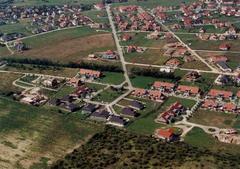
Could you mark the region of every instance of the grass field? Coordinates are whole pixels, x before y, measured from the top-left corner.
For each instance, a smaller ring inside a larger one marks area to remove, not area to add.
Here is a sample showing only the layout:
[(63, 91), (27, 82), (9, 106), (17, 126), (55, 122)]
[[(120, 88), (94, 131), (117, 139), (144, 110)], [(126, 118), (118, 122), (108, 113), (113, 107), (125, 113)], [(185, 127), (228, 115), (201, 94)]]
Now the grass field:
[(205, 64), (199, 60), (194, 60), (196, 61), (189, 62), (185, 62), (181, 65), (179, 66), (182, 68), (192, 69), (205, 70), (210, 70), (210, 68)]
[(23, 0), (25, 1), (21, 0), (14, 0), (14, 3), (13, 4), (17, 6), (30, 6), (37, 5), (35, 6), (46, 5), (55, 5), (72, 4), (90, 4), (99, 2), (99, 0), (46, 0), (48, 1), (44, 0)]
[(22, 76), (21, 74), (5, 73), (0, 73), (0, 93), (5, 93), (12, 92), (21, 91), (21, 89), (14, 86), (13, 87), (13, 83), (12, 85), (13, 81), (21, 77)]
[(107, 71), (103, 72), (104, 75), (105, 76), (97, 80), (98, 81), (102, 83), (105, 83), (117, 85), (123, 83), (125, 79), (123, 73), (111, 72), (105, 72)]
[(228, 144), (222, 143), (216, 140), (213, 136), (209, 135), (202, 130), (202, 129), (195, 127), (185, 136), (184, 141), (187, 143), (196, 147), (204, 148), (208, 148), (207, 149), (219, 152), (227, 152), (231, 154), (235, 154), (239, 155), (240, 147), (233, 144)]
[(21, 64), (14, 64), (16, 65), (12, 66), (9, 65), (3, 68), (3, 70), (10, 71), (16, 71), (26, 73), (30, 73), (28, 72), (39, 74), (43, 74), (57, 76), (68, 77), (70, 78), (75, 76), (79, 70), (80, 69), (74, 68), (64, 68), (60, 67), (42, 66), (33, 65)]
[(190, 119), (189, 121), (194, 123), (201, 124), (209, 126), (215, 126), (221, 128), (231, 128), (236, 127), (235, 123), (237, 122), (236, 114), (224, 113), (225, 112), (206, 110), (200, 109), (196, 111)]
[(5, 166), (2, 168), (29, 168), (33, 169), (46, 168), (46, 162), (51, 162), (64, 156), (66, 152), (71, 151), (75, 146), (79, 146), (94, 134), (102, 129), (102, 126), (88, 121), (81, 120), (77, 114), (59, 114), (57, 109), (43, 107), (39, 108), (21, 104), (16, 102), (5, 99), (0, 99), (0, 146), (1, 152), (0, 156), (1, 166)]
[(149, 49), (142, 53), (133, 52), (135, 53), (125, 53), (124, 56), (126, 61), (129, 62), (136, 63), (151, 64), (160, 65), (164, 65), (164, 63), (171, 57), (163, 56), (163, 51), (162, 51), (159, 49)]
[(75, 62), (80, 61), (87, 57), (91, 53), (104, 51), (109, 50), (115, 50), (115, 45), (111, 34), (107, 33), (100, 33), (86, 27), (80, 28), (74, 28), (45, 34), (23, 40), (24, 43), (28, 46), (29, 50), (27, 50), (22, 53), (14, 53), (16, 54), (10, 57), (18, 57), (36, 59), (47, 59), (56, 62), (64, 63)]
[(32, 31), (27, 30), (26, 26), (27, 27), (30, 26), (30, 22), (29, 24), (27, 20), (20, 20), (20, 22), (18, 23), (11, 24), (1, 25), (0, 28), (0, 32), (5, 33), (16, 33), (16, 32), (24, 34), (26, 36), (33, 34), (30, 32)]
[(107, 13), (104, 9), (104, 11), (90, 10), (88, 11), (83, 11), (82, 13), (86, 16), (90, 17), (94, 22), (100, 23), (104, 23), (108, 24), (109, 22), (108, 18)]
[[(169, 41), (165, 40), (160, 40), (162, 39), (155, 40), (147, 39), (146, 37), (148, 33), (130, 33), (130, 34), (132, 37), (132, 39), (126, 42), (122, 41), (119, 43), (123, 46), (133, 45), (145, 47), (150, 47), (159, 48), (163, 47), (166, 43), (171, 42), (176, 42), (176, 40), (175, 39), (167, 40)], [(121, 37), (124, 33), (120, 34), (118, 35), (121, 39)]]

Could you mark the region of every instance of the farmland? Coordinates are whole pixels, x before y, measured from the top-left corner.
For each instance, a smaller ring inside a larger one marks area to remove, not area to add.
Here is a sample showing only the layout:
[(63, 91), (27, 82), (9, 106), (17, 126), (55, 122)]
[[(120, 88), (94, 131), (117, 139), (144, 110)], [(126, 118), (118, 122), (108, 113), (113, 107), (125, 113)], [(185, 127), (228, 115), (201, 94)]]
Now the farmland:
[(95, 52), (99, 52), (109, 50), (114, 50), (115, 48), (111, 34), (100, 34), (90, 29), (82, 27), (84, 28), (77, 28), (60, 31), (55, 32), (44, 35), (40, 35), (36, 37), (29, 38), (24, 40), (24, 43), (28, 45), (29, 50), (27, 50), (22, 53), (16, 53), (13, 57), (18, 57), (36, 59), (46, 59), (57, 62), (63, 63), (76, 62), (80, 61), (85, 58), (90, 54)]
[[(101, 126), (85, 121), (79, 120), (77, 115), (66, 115), (58, 114), (56, 109), (49, 108), (45, 107), (41, 108), (30, 107), (16, 102), (0, 98), (0, 105), (1, 109), (0, 114), (0, 133), (1, 137), (0, 141), (1, 153), (0, 157), (1, 161), (1, 166), (4, 166), (8, 168), (19, 168), (23, 167), (26, 168), (40, 166), (40, 168), (46, 168), (46, 162), (52, 162), (59, 158), (64, 156), (65, 152), (71, 150), (75, 146), (83, 143), (95, 133), (101, 129)], [(12, 146), (5, 146), (6, 143), (10, 144)], [(48, 159), (43, 163), (42, 159)]]

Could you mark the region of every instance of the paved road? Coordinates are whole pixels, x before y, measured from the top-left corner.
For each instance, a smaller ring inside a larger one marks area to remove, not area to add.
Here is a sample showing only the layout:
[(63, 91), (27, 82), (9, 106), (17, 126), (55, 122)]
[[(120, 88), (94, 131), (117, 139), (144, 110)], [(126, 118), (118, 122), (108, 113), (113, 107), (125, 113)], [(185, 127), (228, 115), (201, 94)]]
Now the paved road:
[(128, 73), (124, 58), (122, 49), (120, 45), (116, 30), (113, 20), (112, 14), (110, 9), (110, 5), (106, 5), (106, 9), (108, 16), (109, 20), (112, 30), (112, 31), (114, 38), (118, 53), (119, 53), (120, 60), (123, 68), (125, 78), (128, 84), (130, 90), (132, 90), (133, 86), (132, 88), (132, 84), (128, 75)]

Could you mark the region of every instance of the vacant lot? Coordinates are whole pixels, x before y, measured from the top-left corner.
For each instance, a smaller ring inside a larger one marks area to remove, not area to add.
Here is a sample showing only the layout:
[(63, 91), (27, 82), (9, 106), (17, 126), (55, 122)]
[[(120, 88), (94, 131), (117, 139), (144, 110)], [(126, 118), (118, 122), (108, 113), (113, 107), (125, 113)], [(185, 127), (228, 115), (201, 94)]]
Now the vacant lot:
[(21, 74), (5, 73), (0, 73), (0, 93), (6, 93), (16, 91), (20, 91), (20, 89), (12, 85), (13, 81), (21, 77), (22, 76)]
[(237, 114), (223, 113), (225, 112), (207, 110), (199, 109), (194, 113), (192, 118), (190, 118), (190, 121), (194, 123), (201, 124), (209, 126), (215, 126), (221, 128), (230, 128), (234, 127), (235, 124), (237, 120), (236, 115)]
[(124, 53), (126, 61), (134, 63), (152, 64), (159, 65), (164, 65), (164, 63), (171, 57), (163, 56), (163, 51), (159, 49), (149, 49), (142, 53), (136, 53), (138, 52), (132, 53)]
[(19, 57), (35, 59), (47, 59), (56, 62), (64, 63), (80, 61), (85, 58), (90, 54), (96, 52), (105, 51), (110, 49), (113, 50), (115, 49), (115, 45), (111, 33), (100, 34), (88, 28), (84, 27), (82, 28), (77, 28), (49, 33), (44, 35), (40, 35), (36, 37), (29, 38), (24, 40), (25, 44), (30, 48), (22, 53), (17, 53), (12, 57)]
[(213, 151), (222, 152), (227, 152), (232, 154), (236, 154), (239, 155), (240, 147), (233, 144), (228, 144), (222, 143), (217, 140), (212, 136), (206, 133), (201, 129), (199, 128), (195, 127), (185, 136), (184, 140), (185, 142), (196, 147), (206, 148)]
[(43, 168), (47, 168), (46, 165), (65, 155), (65, 153), (71, 151), (76, 146), (78, 146), (83, 143), (94, 134), (100, 130), (101, 130), (101, 126), (90, 122), (81, 120), (77, 114), (71, 114), (67, 115), (58, 113), (57, 109), (52, 109), (45, 107), (39, 108), (21, 104), (16, 102), (4, 99), (0, 99), (0, 147), (1, 151), (0, 158), (2, 168), (30, 168), (30, 166), (35, 169)]

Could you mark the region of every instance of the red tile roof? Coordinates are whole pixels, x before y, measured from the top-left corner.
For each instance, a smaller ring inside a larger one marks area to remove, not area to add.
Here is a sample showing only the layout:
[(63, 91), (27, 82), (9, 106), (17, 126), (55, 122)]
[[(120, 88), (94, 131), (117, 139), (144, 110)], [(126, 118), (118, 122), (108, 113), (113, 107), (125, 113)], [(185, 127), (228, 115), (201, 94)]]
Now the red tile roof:
[(223, 107), (224, 110), (228, 111), (232, 111), (236, 110), (237, 106), (233, 103), (229, 102), (230, 103), (225, 103)]
[(229, 59), (225, 56), (210, 56), (210, 61), (216, 63), (217, 62), (221, 62), (221, 61), (225, 62)]
[(234, 94), (230, 91), (226, 91), (214, 89), (211, 89), (208, 94), (209, 96), (216, 97), (221, 96), (225, 98), (228, 98), (232, 96)]
[(97, 77), (97, 78), (101, 76), (101, 72), (99, 71), (92, 70), (88, 69), (80, 69), (79, 73), (82, 75), (86, 75), (93, 76)]
[(168, 129), (158, 129), (157, 134), (159, 137), (164, 137), (162, 138), (170, 139), (174, 134), (174, 132), (172, 128)]
[(153, 87), (158, 88), (164, 87), (165, 88), (170, 89), (174, 87), (175, 85), (172, 83), (167, 82), (155, 81), (153, 85)]
[(132, 93), (134, 95), (138, 95), (142, 96), (146, 94), (146, 90), (144, 89), (139, 88), (135, 89)]
[(238, 98), (240, 98), (240, 91), (238, 91), (236, 95), (237, 95)]
[(202, 107), (206, 108), (210, 108), (211, 107), (212, 108), (217, 107), (217, 104), (215, 100), (211, 99), (207, 99), (203, 102)]
[(192, 94), (198, 94), (200, 90), (199, 87), (187, 86), (183, 85), (179, 85), (177, 90), (179, 90), (181, 92), (190, 92)]

